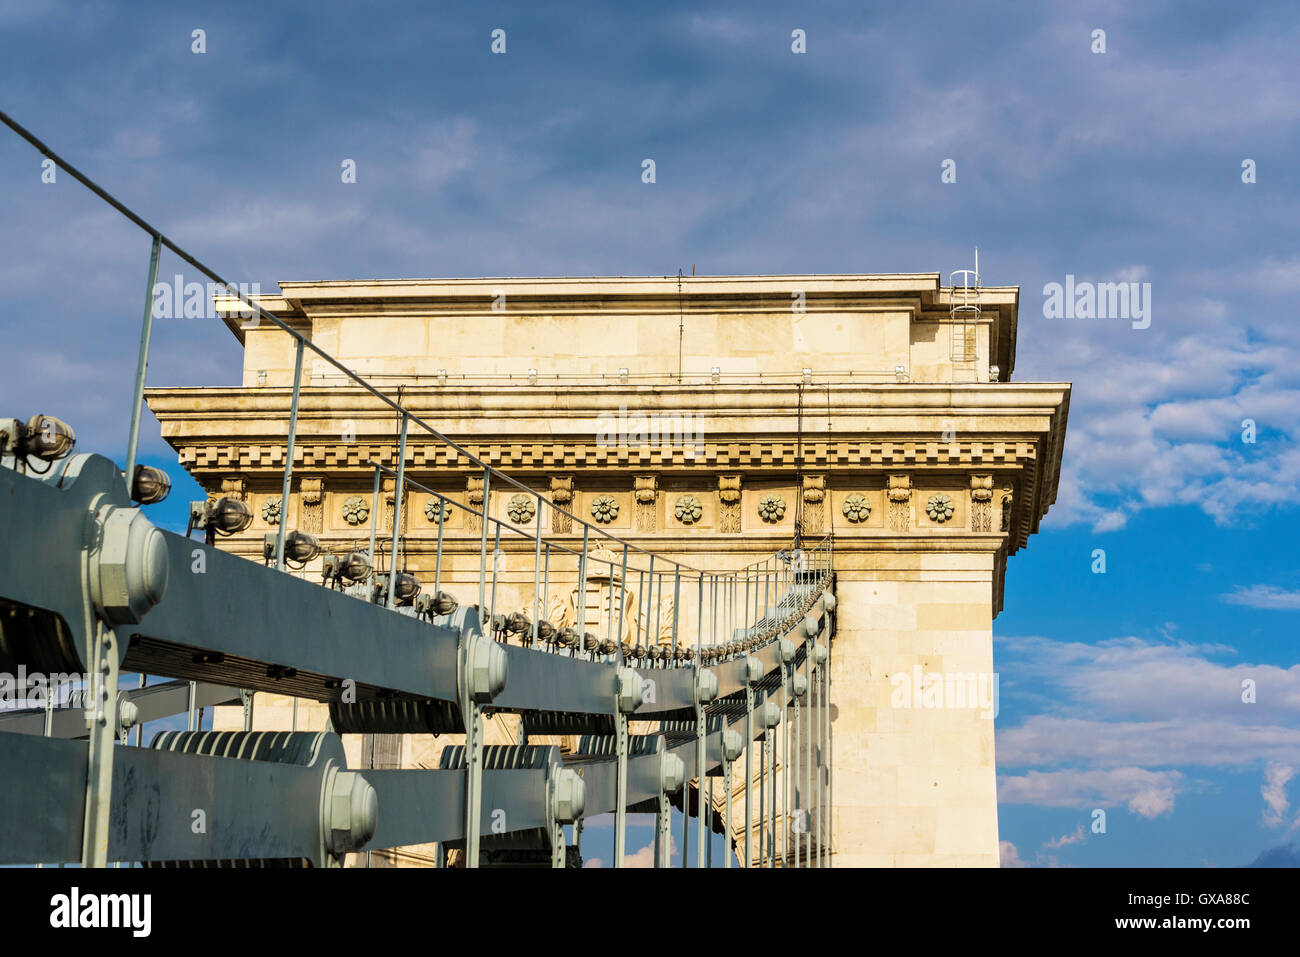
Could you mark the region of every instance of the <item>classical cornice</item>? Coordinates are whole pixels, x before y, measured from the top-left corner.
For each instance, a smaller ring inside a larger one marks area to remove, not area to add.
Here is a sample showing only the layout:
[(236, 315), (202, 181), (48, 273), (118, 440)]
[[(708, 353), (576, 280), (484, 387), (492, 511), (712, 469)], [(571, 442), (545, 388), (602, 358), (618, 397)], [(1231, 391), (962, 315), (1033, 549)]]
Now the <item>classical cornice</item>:
[[(680, 385), (519, 389), (498, 387), (416, 388), (404, 393), (404, 405), (476, 458), (541, 488), (541, 476), (588, 471), (625, 476), (647, 471), (683, 475), (737, 471), (753, 478), (787, 479), (797, 472), (823, 470), (831, 477), (877, 473), (993, 473), (1017, 484), (1009, 529), (1012, 551), (1022, 547), (1056, 497), (1069, 399), (1069, 384), (837, 384), (826, 390), (806, 390), (803, 410), (791, 385), (751, 384), (706, 387)], [(181, 464), (209, 487), (221, 474), (278, 475), (283, 469), (290, 390), (277, 388), (150, 389), (146, 396)], [(357, 476), (370, 475), (370, 462), (396, 466), (394, 412), (361, 390), (330, 387), (303, 389), (294, 469)], [(470, 473), (476, 468), (469, 458), (411, 428), (407, 467), (418, 473)], [(689, 417), (688, 434), (629, 443), (616, 437), (627, 427), (636, 432), (635, 411), (662, 417)]]
[[(949, 322), (949, 294), (939, 273), (914, 274), (886, 274), (646, 277), (509, 277), (465, 279), (362, 280), (307, 282), (281, 281), (279, 296), (262, 296), (258, 301), (263, 308), (295, 327), (309, 329), (314, 321), (355, 316), (472, 316), (478, 314), (525, 318), (531, 315), (639, 315), (743, 312), (750, 313), (789, 313), (792, 292), (803, 293), (805, 310), (865, 313), (885, 310), (910, 312), (913, 322)], [(1006, 377), (1014, 369), (1019, 286), (981, 288), (982, 322), (993, 325), (994, 360)], [(218, 296), (215, 303), (222, 314), (240, 306), (234, 298)], [(227, 317), (227, 327), (244, 342), (242, 323)], [(502, 293), (507, 304), (502, 312), (493, 305)]]
[[(836, 299), (868, 303), (889, 300), (947, 307), (947, 292), (938, 273), (914, 274), (801, 274), (753, 276), (637, 277), (517, 277), (397, 280), (353, 280), (312, 282), (280, 281), (281, 296), (263, 298), (285, 309), (286, 313), (308, 316), (325, 315), (363, 305), (371, 315), (375, 306), (394, 308), (419, 307), (423, 315), (430, 309), (466, 304), (488, 308), (501, 291), (508, 300), (530, 305), (541, 304), (604, 312), (633, 304), (662, 305), (676, 311), (679, 296), (693, 303), (759, 303), (768, 298), (788, 312), (792, 290), (803, 292), (808, 299)], [(1019, 286), (981, 288), (981, 303), (999, 307), (1016, 303)]]
[[(752, 380), (713, 385), (663, 383), (652, 385), (591, 384), (566, 386), (488, 385), (419, 385), (403, 388), (403, 406), (444, 433), (502, 436), (548, 434), (595, 434), (601, 416), (691, 416), (693, 425), (708, 435), (739, 434), (777, 435), (797, 431), (801, 419), (804, 435), (825, 435), (831, 421), (836, 435), (860, 432), (884, 436), (946, 431), (1040, 435), (1053, 429), (1056, 417), (1062, 430), (1071, 386), (1067, 383), (902, 383), (820, 382), (813, 386)], [(148, 404), (161, 421), (194, 423), (227, 419), (248, 423), (259, 418), (274, 421), (266, 434), (283, 436), (292, 393), (289, 388), (212, 388), (148, 389)], [(392, 441), (394, 411), (362, 389), (340, 385), (304, 386), (300, 400), (301, 429), (311, 430), (313, 422), (338, 420), (344, 409), (358, 436), (375, 435)]]
[[(1009, 440), (940, 442), (843, 440), (814, 441), (806, 437), (801, 449), (795, 436), (786, 436), (783, 441), (706, 442), (697, 447), (667, 446), (603, 446), (594, 441), (462, 442), (462, 446), (473, 456), (502, 471), (551, 472), (585, 468), (624, 471), (669, 469), (682, 472), (728, 470), (791, 472), (798, 469), (835, 468), (882, 471), (916, 469), (966, 470), (1023, 468), (1038, 462), (1039, 449), (1034, 442)], [(191, 470), (281, 471), (285, 460), (284, 443), (207, 441), (198, 438), (177, 444), (179, 463)], [(323, 441), (300, 432), (295, 443), (295, 468), (367, 471), (370, 461), (394, 467), (397, 451), (390, 445), (374, 445), (364, 442)], [(474, 471), (472, 460), (439, 443), (408, 440), (407, 468)]]

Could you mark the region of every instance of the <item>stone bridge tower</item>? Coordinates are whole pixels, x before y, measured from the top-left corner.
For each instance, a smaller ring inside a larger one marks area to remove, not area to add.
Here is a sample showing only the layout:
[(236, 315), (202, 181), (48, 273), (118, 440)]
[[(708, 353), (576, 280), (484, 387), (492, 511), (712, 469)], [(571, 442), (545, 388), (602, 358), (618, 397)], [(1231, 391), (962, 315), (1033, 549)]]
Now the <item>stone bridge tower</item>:
[[(799, 525), (805, 542), (833, 533), (839, 604), (831, 661), (832, 847), (835, 866), (997, 865), (998, 844), (994, 751), (995, 671), (991, 622), (1001, 608), (1006, 560), (1025, 545), (1055, 498), (1069, 401), (1068, 383), (1013, 383), (1018, 287), (984, 287), (975, 313), (960, 314), (937, 273), (884, 275), (288, 282), (261, 303), (387, 393), (483, 460), (621, 536), (699, 567), (739, 567), (790, 544)], [(395, 416), (322, 362), (306, 370), (291, 499), (277, 512), (293, 369), (292, 343), (278, 330), (232, 318), (227, 323), (245, 347), (241, 388), (151, 389), (147, 398), (180, 462), (209, 492), (241, 495), (253, 505), (254, 526), (225, 544), (257, 560), (270, 515), (319, 536), (328, 549), (346, 549), (364, 539), (376, 462), (396, 467)], [(441, 517), (429, 494), (412, 491), (404, 502), (405, 564), (429, 583), (439, 561), (443, 588), (454, 593), (477, 582), (479, 527), (454, 507)], [(463, 459), (412, 437), (406, 476), (459, 502), (481, 503), (483, 486)], [(532, 555), (506, 541), (502, 605), (531, 603), (532, 574), (511, 576)], [(559, 567), (547, 614), (588, 601)], [(511, 513), (511, 490), (488, 490), (489, 514), (526, 526), (533, 517)], [(372, 740), (361, 760), (429, 762), (429, 753), (389, 754)], [(258, 725), (288, 727), (287, 716), (262, 707)], [(392, 482), (386, 482), (380, 506), (391, 528)], [(441, 559), (434, 552), (441, 520), (445, 538)], [(298, 724), (324, 723), (319, 708)]]

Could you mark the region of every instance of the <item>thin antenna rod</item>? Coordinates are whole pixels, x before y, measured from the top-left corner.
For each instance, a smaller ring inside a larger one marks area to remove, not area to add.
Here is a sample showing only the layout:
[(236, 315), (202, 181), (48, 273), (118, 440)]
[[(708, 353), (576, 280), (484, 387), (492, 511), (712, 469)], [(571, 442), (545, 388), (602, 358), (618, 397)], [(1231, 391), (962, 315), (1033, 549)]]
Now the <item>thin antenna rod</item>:
[(804, 519), (803, 461), (803, 382), (797, 385), (797, 444), (796, 467), (796, 498), (795, 543), (794, 547), (798, 549), (801, 545)]
[(682, 380), (683, 368), (684, 313), (683, 311), (682, 292), (682, 284), (683, 272), (680, 266), (677, 278), (677, 286), (679, 302), (679, 365), (678, 376), (679, 384)]

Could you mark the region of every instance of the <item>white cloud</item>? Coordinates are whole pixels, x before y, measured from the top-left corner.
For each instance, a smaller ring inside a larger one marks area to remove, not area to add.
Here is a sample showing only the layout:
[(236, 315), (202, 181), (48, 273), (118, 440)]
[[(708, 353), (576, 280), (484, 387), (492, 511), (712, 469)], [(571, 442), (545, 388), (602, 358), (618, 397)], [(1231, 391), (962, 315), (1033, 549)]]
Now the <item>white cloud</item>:
[[(1162, 275), (1153, 281), (1154, 312), (1151, 329), (1137, 330), (1106, 320), (1050, 320), (1040, 317), (1035, 297), (1027, 295), (1021, 309), (1017, 377), (1066, 379), (1074, 383), (1059, 495), (1048, 522), (1088, 522), (1097, 531), (1119, 530), (1136, 511), (1172, 505), (1194, 505), (1223, 525), (1245, 522), (1270, 508), (1292, 504), (1300, 490), (1300, 454), (1294, 409), (1300, 406), (1300, 343), (1293, 332), (1272, 322), (1273, 308), (1257, 305), (1254, 314), (1188, 288), (1179, 275)], [(1242, 441), (1247, 418), (1255, 423), (1255, 442)], [(1257, 300), (1264, 294), (1256, 287), (1242, 292), (1242, 298)]]
[(1256, 280), (1267, 290), (1274, 293), (1292, 293), (1300, 291), (1300, 258), (1292, 258), (1287, 261), (1270, 258), (1261, 263), (1255, 275)]
[[(1063, 691), (1061, 703), (1053, 710), (1053, 718), (1111, 719), (1150, 719), (1154, 733), (1159, 733), (1156, 723), (1183, 720), (1189, 728), (1202, 721), (1221, 722), (1226, 730), (1274, 726), (1285, 732), (1300, 724), (1300, 665), (1283, 668), (1273, 665), (1214, 660), (1235, 656), (1232, 646), (1171, 641), (1154, 641), (1133, 637), (1110, 639), (1093, 644), (1055, 641), (1040, 637), (1009, 637), (997, 639), (1001, 670), (1006, 674), (1045, 681)], [(1242, 702), (1242, 682), (1252, 679), (1261, 693), (1256, 704)]]
[(1246, 768), (1267, 760), (1285, 760), (1300, 752), (1300, 729), (1262, 724), (1230, 723), (1217, 719), (1191, 721), (1185, 718), (1162, 721), (1117, 721), (1035, 715), (1014, 728), (997, 731), (997, 759), (1000, 767), (1012, 768), (1061, 765), (1075, 763), (1102, 768), (1136, 765), (1154, 767), (1184, 765), (1220, 768)]
[[(1261, 790), (1261, 794), (1267, 806), (1263, 814), (1263, 823), (1269, 827), (1277, 827), (1283, 823), (1289, 809), (1289, 802), (1286, 792), (1286, 785), (1296, 773), (1296, 767), (1273, 762), (1267, 766), (1265, 773), (1265, 782)], [(1300, 817), (1296, 823), (1300, 825)]]
[(1021, 868), (1030, 866), (1020, 858), (1019, 853), (1015, 845), (1009, 841), (1003, 840), (999, 842), (999, 848), (1000, 866), (1006, 868)]
[(1174, 802), (1174, 788), (1166, 786), (1143, 789), (1132, 796), (1128, 803), (1129, 809), (1140, 816), (1150, 819), (1173, 810)]
[(1044, 848), (1051, 849), (1057, 849), (1077, 843), (1080, 843), (1086, 840), (1086, 831), (1081, 823), (1072, 834), (1062, 835), (1061, 837), (1050, 840), (1043, 845)]
[(1262, 609), (1279, 610), (1300, 610), (1300, 590), (1289, 591), (1273, 586), (1256, 584), (1249, 586), (1237, 586), (1232, 593), (1222, 596), (1225, 602)]
[(1013, 842), (1002, 840), (999, 844), (999, 852), (1000, 866), (1006, 868), (1051, 867), (1060, 867), (1060, 862), (1056, 856), (1047, 854), (1040, 850), (1031, 862), (1021, 858), (1017, 849)]
[[(1268, 18), (1265, 30), (1250, 25), (1216, 36), (1214, 42), (1196, 44), (1195, 63), (1136, 38), (1147, 32), (1147, 24), (1133, 24), (1135, 10), (1119, 4), (1101, 18), (1108, 35), (1108, 53), (1100, 56), (1088, 53), (1088, 41), (1098, 15), (1095, 9), (1085, 18), (1062, 17), (1043, 26), (1042, 44), (1051, 44), (1055, 55), (1089, 65), (1087, 90), (1081, 94), (1090, 108), (1072, 110), (1069, 123), (1056, 125), (1062, 145), (1077, 144), (1108, 150), (1195, 148), (1203, 135), (1234, 139), (1248, 131), (1292, 124), (1292, 115), (1287, 108), (1290, 83), (1285, 67), (1286, 53), (1296, 42), (1297, 26)], [(1048, 103), (1032, 99), (1035, 110), (1051, 109)], [(1240, 97), (1239, 89), (1252, 89), (1252, 97)], [(1142, 139), (1135, 142), (1131, 132), (1142, 129)]]
[[(1147, 818), (1157, 817), (1173, 811), (1176, 793), (1185, 788), (1185, 776), (1179, 771), (1152, 771), (1139, 767), (1132, 766), (1107, 770), (1086, 770), (1032, 771), (1020, 776), (999, 776), (998, 801), (1004, 804), (1028, 804), (1051, 807), (1067, 807), (1085, 809), (1126, 805), (1131, 812)], [(1046, 846), (1059, 847), (1063, 844), (1050, 844)], [(1062, 839), (1067, 844), (1074, 841)]]
[[(653, 838), (650, 843), (634, 852), (624, 856), (625, 866), (631, 868), (654, 868), (654, 843)], [(670, 833), (669, 838), (669, 859), (671, 860), (677, 849), (674, 836)]]
[[(999, 770), (999, 800), (1003, 803), (1079, 808), (1124, 806), (1139, 817), (1154, 818), (1172, 813), (1178, 795), (1201, 784), (1189, 780), (1187, 767), (1246, 769), (1267, 762), (1290, 767), (1300, 749), (1300, 665), (1285, 668), (1234, 661), (1235, 650), (1223, 645), (1124, 638), (1089, 644), (1033, 638), (999, 638), (999, 667), (1005, 690), (1025, 682), (1044, 683), (1045, 712), (1032, 715), (1016, 726), (996, 729), (996, 751)], [(1242, 702), (1242, 682), (1247, 677), (1255, 682), (1258, 703)], [(1265, 788), (1266, 802), (1278, 798), (1278, 771)]]

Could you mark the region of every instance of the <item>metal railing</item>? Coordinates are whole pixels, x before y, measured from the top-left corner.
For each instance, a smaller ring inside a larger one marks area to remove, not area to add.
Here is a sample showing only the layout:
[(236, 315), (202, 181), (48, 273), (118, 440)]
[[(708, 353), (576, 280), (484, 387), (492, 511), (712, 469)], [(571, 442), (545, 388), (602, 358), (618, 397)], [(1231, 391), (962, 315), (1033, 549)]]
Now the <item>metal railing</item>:
[[(645, 548), (573, 513), (481, 460), (244, 295), (1, 112), (3, 122), (152, 238), (124, 470), (97, 456), (78, 455), (38, 478), (9, 471), (0, 528), (0, 602), (42, 623), (0, 651), (0, 664), (15, 665), (26, 656), (85, 669), (88, 752), (45, 733), (43, 749), (17, 733), (0, 735), (0, 831), (0, 864), (67, 860), (70, 830), (23, 831), (32, 814), (85, 821), (75, 841), (81, 863), (231, 859), (245, 855), (336, 864), (354, 850), (432, 842), (463, 848), (467, 866), (478, 866), (485, 834), (483, 812), (491, 799), (515, 809), (511, 834), (543, 832), (557, 866), (565, 862), (563, 826), (609, 810), (616, 814), (615, 867), (623, 864), (627, 808), (651, 802), (657, 810), (656, 865), (667, 865), (668, 795), (682, 792), (684, 867), (689, 856), (688, 768), (694, 769), (701, 806), (710, 774), (724, 776), (729, 830), (734, 760), (746, 757), (744, 864), (829, 863), (829, 627), (834, 541), (799, 542), (742, 569), (700, 569)], [(294, 339), (295, 361), (273, 571), (153, 528), (131, 504), (152, 332), (152, 291), (165, 247)], [(309, 351), (398, 415), (396, 469), (375, 462), (368, 546), (369, 574), (342, 595), (283, 574), (305, 354)], [(151, 748), (120, 747), (119, 674), (130, 670), (188, 681), (191, 714), (198, 681), (329, 702), (336, 732), (463, 733), (464, 748), (445, 750), (441, 770), (347, 771), (336, 735), (291, 731), (286, 738), (251, 730), (251, 696), (245, 698), (245, 731), (226, 738), (196, 729), (155, 739)], [(190, 845), (179, 839), (163, 846), (107, 824), (129, 796), (113, 790), (115, 762), (159, 787), (155, 800), (187, 807), (200, 765), (213, 792), (265, 826), (258, 841), (237, 826)], [(409, 489), (432, 495), (439, 515), (432, 601), (417, 603), (398, 596), (399, 573), (409, 557), (401, 528)], [(460, 503), (406, 475), (412, 425), (423, 441), (444, 444), (481, 474), (481, 501)], [(479, 535), (476, 605), (443, 600), (445, 507), (474, 515)], [(531, 613), (498, 613), (502, 557), (533, 549)], [(488, 710), (520, 715), (520, 746), (489, 748), (484, 743), (483, 717)], [(84, 795), (58, 797), (43, 811), (29, 802), (27, 785), (54, 787), (70, 775), (86, 778)], [(526, 744), (528, 736), (571, 729), (587, 732), (577, 756)], [(572, 623), (548, 621), (551, 584), (575, 581)], [(125, 573), (104, 571), (120, 553), (160, 578), (139, 594)], [(492, 491), (513, 488), (529, 524), (492, 515)], [(761, 741), (758, 854), (751, 852), (754, 741)], [(392, 528), (381, 541), (380, 494), (384, 475), (393, 479)], [(697, 867), (711, 860), (703, 813), (697, 813)], [(46, 613), (65, 623), (71, 638), (53, 649)], [(580, 526), (581, 533), (545, 534), (546, 516)], [(597, 583), (597, 632), (588, 632), (588, 585)], [(659, 731), (632, 740), (630, 720), (659, 721)], [(816, 728), (802, 702), (810, 692), (818, 699)], [(794, 828), (777, 825), (778, 804), (784, 821), (817, 820)], [(351, 702), (341, 692), (350, 682), (363, 693)], [(387, 574), (381, 585), (380, 557), (387, 543)], [(315, 832), (299, 820), (313, 806)], [(671, 597), (671, 622), (663, 621), (666, 591)], [(87, 571), (69, 580), (64, 570), (78, 565)], [(93, 516), (88, 524), (71, 520), (79, 510)], [(201, 584), (190, 562), (205, 565)]]

